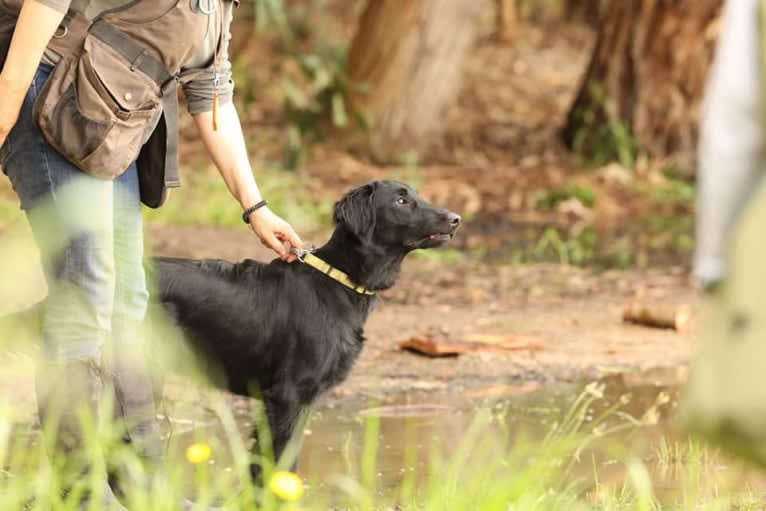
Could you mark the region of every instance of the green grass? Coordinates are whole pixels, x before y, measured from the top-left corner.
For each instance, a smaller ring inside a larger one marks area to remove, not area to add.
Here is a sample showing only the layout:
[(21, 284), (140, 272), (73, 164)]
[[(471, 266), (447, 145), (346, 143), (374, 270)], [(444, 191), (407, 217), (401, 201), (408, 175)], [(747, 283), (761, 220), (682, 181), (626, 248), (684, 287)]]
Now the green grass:
[(439, 248), (441, 249), (417, 250), (412, 253), (413, 257), (420, 260), (451, 264), (458, 263), (466, 260), (470, 255), (463, 251), (457, 249), (447, 248)]
[(551, 209), (563, 202), (570, 199), (576, 199), (582, 203), (585, 207), (592, 208), (596, 203), (596, 195), (592, 188), (583, 185), (575, 184), (571, 184), (563, 188), (549, 191), (541, 195), (537, 200), (536, 204), (538, 208), (545, 209)]
[(696, 189), (694, 185), (682, 180), (669, 179), (665, 184), (650, 189), (649, 195), (655, 201), (661, 204), (668, 204), (691, 207), (696, 199)]
[[(174, 225), (209, 225), (221, 227), (240, 227), (242, 223), (240, 206), (229, 193), (222, 178), (215, 171), (186, 168), (182, 171), (182, 187), (171, 190), (169, 200), (159, 209), (144, 208), (146, 221)], [(271, 209), (287, 220), (299, 231), (311, 231), (331, 226), (332, 203), (329, 199), (313, 200), (308, 195), (297, 174), (288, 172), (267, 169), (257, 172), (258, 184)], [(8, 180), (0, 177), (0, 230), (23, 221), (24, 216), (18, 205), (18, 200), (13, 193)]]
[[(222, 227), (239, 227), (242, 223), (240, 206), (229, 193), (222, 179), (214, 170), (189, 170), (182, 175), (183, 187), (172, 190), (167, 203), (159, 209), (145, 211), (147, 221), (176, 225), (210, 225)], [(282, 171), (262, 170), (257, 173), (257, 180), (263, 196), (268, 200), (270, 208), (288, 221), (299, 231), (314, 230), (331, 225), (332, 203), (326, 200), (315, 202), (307, 195), (298, 175)]]

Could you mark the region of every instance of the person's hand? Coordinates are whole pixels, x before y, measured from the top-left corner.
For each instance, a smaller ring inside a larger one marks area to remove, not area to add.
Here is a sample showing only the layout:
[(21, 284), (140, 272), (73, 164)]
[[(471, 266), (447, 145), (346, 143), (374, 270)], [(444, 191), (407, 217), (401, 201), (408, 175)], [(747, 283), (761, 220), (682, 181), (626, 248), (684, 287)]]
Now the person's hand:
[(4, 144), (9, 133), (16, 123), (26, 94), (26, 88), (18, 83), (14, 80), (7, 80), (0, 75), (0, 98), (3, 98), (0, 102), (0, 147)]
[(292, 248), (299, 249), (303, 247), (303, 242), (290, 225), (284, 220), (275, 214), (266, 207), (262, 207), (251, 214), (250, 219), (250, 225), (255, 234), (259, 237), (263, 245), (273, 250), (284, 260), (288, 262), (292, 262), (298, 257), (291, 253), (285, 244)]

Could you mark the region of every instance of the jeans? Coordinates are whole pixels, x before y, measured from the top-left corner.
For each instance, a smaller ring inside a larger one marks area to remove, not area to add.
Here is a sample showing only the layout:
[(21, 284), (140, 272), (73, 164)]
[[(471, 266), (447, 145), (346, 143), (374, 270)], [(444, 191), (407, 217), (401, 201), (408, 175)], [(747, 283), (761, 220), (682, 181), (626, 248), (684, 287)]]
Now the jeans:
[[(41, 63), (26, 96), (18, 121), (0, 151), (0, 164), (9, 178), (27, 216), (40, 251), (49, 291), (43, 306), (42, 332), (44, 353), (49, 359), (64, 361), (97, 357), (110, 337), (113, 344), (134, 342), (138, 325), (143, 320), (147, 310), (148, 294), (143, 264), (143, 233), (138, 179), (135, 163), (114, 181), (100, 179), (84, 174), (47, 143), (33, 119), (33, 104), (53, 68)], [(131, 349), (123, 344), (119, 351)]]

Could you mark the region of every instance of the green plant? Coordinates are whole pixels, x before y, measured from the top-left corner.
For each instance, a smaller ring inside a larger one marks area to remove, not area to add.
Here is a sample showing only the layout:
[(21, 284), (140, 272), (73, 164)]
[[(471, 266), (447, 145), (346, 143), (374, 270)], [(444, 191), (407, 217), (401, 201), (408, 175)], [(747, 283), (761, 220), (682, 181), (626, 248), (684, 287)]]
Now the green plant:
[(685, 181), (676, 179), (672, 179), (660, 186), (652, 188), (650, 192), (651, 196), (655, 201), (666, 204), (671, 204), (691, 207), (696, 199), (696, 189), (694, 185)]
[(465, 260), (467, 256), (462, 250), (447, 248), (436, 250), (418, 250), (413, 252), (413, 256), (418, 259), (428, 261), (451, 264), (457, 263)]
[[(362, 86), (351, 83), (346, 68), (346, 50), (344, 46), (311, 39), (312, 31), (316, 21), (309, 19), (312, 12), (316, 13), (317, 6), (310, 10), (306, 5), (288, 5), (282, 0), (255, 0), (255, 17), (258, 30), (276, 33), (286, 62), (280, 83), (284, 115), (288, 125), (283, 162), (285, 169), (299, 168), (305, 161), (307, 150), (311, 144), (323, 138), (327, 123), (337, 128), (345, 127), (353, 120), (364, 126), (363, 116), (352, 110), (347, 99), (353, 88)], [(234, 72), (238, 79), (242, 74), (251, 99), (254, 88), (247, 73), (247, 61), (234, 63)], [(307, 40), (311, 47), (307, 49)]]
[(538, 198), (536, 204), (538, 208), (547, 209), (552, 209), (562, 202), (573, 198), (578, 200), (585, 206), (591, 208), (596, 205), (596, 194), (589, 186), (577, 184), (569, 184), (565, 188), (548, 191)]
[(596, 232), (592, 227), (587, 227), (574, 235), (567, 237), (555, 228), (549, 227), (541, 235), (531, 252), (532, 260), (546, 260), (551, 252), (557, 257), (560, 264), (570, 264), (581, 265), (595, 261), (599, 239)]
[(414, 151), (408, 151), (401, 156), (401, 160), (402, 166), (388, 173), (385, 178), (402, 182), (416, 189), (421, 188), (425, 180), (425, 176), (421, 167), (418, 154)]
[(329, 120), (333, 126), (338, 128), (347, 126), (351, 117), (362, 123), (362, 117), (350, 110), (347, 99), (353, 86), (346, 69), (346, 49), (336, 46), (321, 46), (310, 52), (295, 52), (290, 55), (298, 64), (302, 75), (299, 81), (286, 76), (282, 80), (282, 89), (284, 93), (284, 111), (290, 127), (289, 135), (290, 139), (285, 160), (286, 168), (296, 168), (303, 161), (306, 143), (322, 140), (323, 134), (322, 122)]
[(635, 164), (639, 150), (639, 146), (628, 125), (618, 114), (611, 105), (602, 85), (596, 82), (589, 82), (588, 87), (589, 95), (594, 106), (590, 108), (582, 108), (574, 113), (574, 119), (578, 128), (574, 135), (572, 144), (574, 151), (582, 155), (590, 167), (599, 167), (611, 161), (618, 161), (624, 168), (631, 169)]
[(263, 31), (271, 30), (276, 32), (279, 36), (283, 44), (289, 44), (293, 38), (293, 32), (289, 23), (287, 8), (285, 4), (284, 0), (255, 0), (253, 3), (255, 24), (258, 30)]

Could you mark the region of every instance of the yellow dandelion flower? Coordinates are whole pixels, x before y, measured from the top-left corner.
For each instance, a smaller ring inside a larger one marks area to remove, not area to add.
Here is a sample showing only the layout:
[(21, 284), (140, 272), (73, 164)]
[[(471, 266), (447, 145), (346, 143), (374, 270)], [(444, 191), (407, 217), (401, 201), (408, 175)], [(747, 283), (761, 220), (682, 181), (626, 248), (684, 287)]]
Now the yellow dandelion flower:
[(304, 492), (303, 480), (294, 473), (287, 471), (276, 471), (273, 475), (269, 483), (269, 489), (279, 498), (286, 501), (295, 501), (301, 498)]
[(203, 463), (207, 461), (211, 458), (212, 453), (212, 449), (208, 444), (204, 443), (194, 443), (189, 446), (186, 451), (186, 457), (189, 462), (193, 464), (199, 464)]

